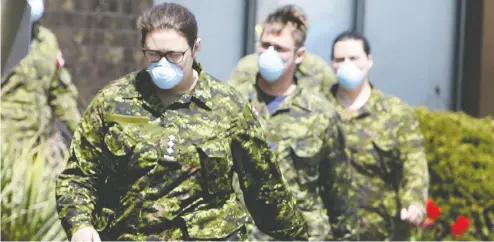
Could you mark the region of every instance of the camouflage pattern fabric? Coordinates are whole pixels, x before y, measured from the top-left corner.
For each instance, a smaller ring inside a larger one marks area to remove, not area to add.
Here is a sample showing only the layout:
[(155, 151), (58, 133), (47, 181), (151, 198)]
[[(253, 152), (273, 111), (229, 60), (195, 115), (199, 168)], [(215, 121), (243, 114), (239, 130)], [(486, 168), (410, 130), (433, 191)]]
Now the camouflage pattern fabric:
[(237, 92), (227, 85), (215, 80), (204, 72), (200, 72), (199, 79), (193, 91), (166, 107), (160, 99), (147, 71), (141, 70), (114, 81), (98, 93), (86, 111), (74, 137), (67, 166), (57, 181), (56, 193), (59, 216), (69, 237), (82, 226), (92, 225), (105, 240), (218, 240), (242, 238), (240, 234), (249, 218), (248, 213), (238, 201), (232, 187), (232, 173), (238, 173), (242, 191), (247, 194), (246, 207), (262, 231), (280, 240), (307, 240), (307, 226), (300, 212), (296, 210), (294, 198), (283, 184), (273, 156), (251, 107), (242, 100)]
[[(297, 79), (297, 84), (300, 86), (315, 92), (320, 92), (326, 95), (329, 95), (331, 86), (336, 83), (336, 77), (333, 70), (327, 62), (317, 55), (306, 52), (304, 59), (297, 67), (295, 72), (295, 76)], [(252, 78), (259, 72), (258, 63), (258, 53), (254, 53), (246, 56), (241, 59), (229, 77), (229, 85), (236, 86), (245, 83), (254, 84), (256, 78)]]
[[(260, 91), (256, 86), (255, 81), (251, 81), (236, 86), (237, 90), (244, 96), (257, 111), (264, 131), (269, 142), (277, 155), (277, 163), (281, 171), (284, 182), (296, 198), (298, 207), (303, 213), (309, 227), (309, 239), (318, 241), (326, 239), (330, 229), (328, 217), (320, 194), (325, 189), (319, 185), (324, 184), (324, 180), (328, 178), (328, 170), (320, 170), (328, 167), (328, 163), (338, 163), (343, 161), (343, 151), (341, 142), (338, 137), (338, 121), (334, 106), (322, 96), (303, 88), (298, 87), (293, 93), (284, 100), (272, 115), (268, 111), (266, 104), (259, 97)], [(274, 239), (262, 233), (254, 224), (248, 225), (249, 239), (262, 241)], [(250, 79), (256, 79), (255, 75)]]
[(28, 55), (15, 67), (7, 78), (2, 84), (1, 97), (1, 107), (2, 135), (6, 135), (11, 140), (29, 140), (35, 137), (48, 137), (50, 129), (54, 127), (53, 115), (66, 125), (70, 131), (74, 132), (80, 119), (80, 114), (77, 108), (77, 91), (67, 70), (63, 65), (63, 59), (56, 38), (53, 33), (38, 24), (33, 24), (33, 38)]
[(423, 208), (428, 194), (429, 179), (427, 163), (424, 148), (424, 142), (414, 110), (399, 98), (386, 95), (374, 88), (368, 102), (359, 110), (352, 112), (345, 112), (334, 96), (339, 85), (334, 85), (329, 100), (334, 103), (342, 119), (341, 124), (345, 135), (346, 151), (351, 163), (333, 163), (329, 177), (333, 178), (330, 185), (332, 189), (325, 197), (331, 223), (333, 239), (358, 240), (409, 240), (410, 230), (414, 225), (400, 219), (400, 212), (402, 208), (408, 208), (411, 203)]

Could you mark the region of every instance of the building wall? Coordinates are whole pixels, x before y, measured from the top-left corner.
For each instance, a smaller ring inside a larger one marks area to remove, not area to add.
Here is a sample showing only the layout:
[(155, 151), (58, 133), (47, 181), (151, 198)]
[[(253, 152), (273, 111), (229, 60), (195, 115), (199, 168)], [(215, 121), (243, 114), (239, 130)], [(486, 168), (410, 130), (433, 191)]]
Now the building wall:
[(482, 45), (481, 73), (480, 90), (480, 117), (489, 116), (494, 117), (494, 26), (494, 1), (488, 0), (484, 0), (483, 24)]
[(111, 81), (128, 73), (142, 67), (142, 60), (139, 42), (140, 37), (136, 27), (136, 21), (141, 11), (152, 6), (152, 0), (45, 0), (45, 13), (40, 22), (53, 31), (57, 37), (67, 66), (80, 93), (79, 107), (83, 110), (98, 90)]
[(364, 7), (363, 26), (363, 32), (368, 38), (371, 44), (374, 62), (373, 69), (370, 74), (370, 80), (379, 88), (386, 92), (400, 97), (412, 105), (425, 105), (432, 109), (446, 110), (453, 108), (453, 91), (455, 75), (456, 11), (456, 0), (371, 0), (367, 0)]
[(494, 21), (494, 6), (491, 0), (485, 0), (473, 1), (463, 0), (464, 10), (463, 14), (465, 34), (460, 37), (464, 44), (460, 50), (463, 57), (461, 63), (462, 71), (460, 87), (459, 91), (460, 95), (460, 108), (468, 114), (481, 117), (490, 115), (494, 117), (494, 99), (492, 94), (494, 91), (494, 33), (493, 29)]

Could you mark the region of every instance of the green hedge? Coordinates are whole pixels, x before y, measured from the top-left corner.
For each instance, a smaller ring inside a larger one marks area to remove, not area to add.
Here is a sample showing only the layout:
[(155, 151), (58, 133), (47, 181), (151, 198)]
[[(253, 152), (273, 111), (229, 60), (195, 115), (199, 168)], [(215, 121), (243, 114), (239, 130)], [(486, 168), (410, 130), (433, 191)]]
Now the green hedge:
[(477, 119), (460, 112), (432, 112), (423, 107), (418, 107), (417, 113), (424, 136), (431, 182), (429, 194), (441, 208), (441, 215), (434, 225), (428, 228), (422, 229), (421, 234), (417, 234), (416, 240), (451, 240), (456, 238), (452, 237), (450, 231), (450, 225), (455, 221), (457, 217), (462, 215), (470, 218), (470, 227), (458, 240), (494, 240), (494, 122), (492, 118)]

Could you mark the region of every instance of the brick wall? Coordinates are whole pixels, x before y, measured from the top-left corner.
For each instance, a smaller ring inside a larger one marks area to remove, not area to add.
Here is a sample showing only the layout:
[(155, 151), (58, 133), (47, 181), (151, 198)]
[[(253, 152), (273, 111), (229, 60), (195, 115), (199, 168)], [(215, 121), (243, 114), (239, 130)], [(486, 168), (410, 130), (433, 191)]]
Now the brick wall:
[(109, 82), (130, 72), (142, 68), (143, 64), (139, 41), (140, 36), (136, 28), (136, 20), (142, 11), (152, 6), (152, 0), (45, 0), (45, 13), (41, 21), (43, 25), (53, 31), (57, 37), (68, 69), (79, 91), (79, 109), (84, 110), (96, 92)]

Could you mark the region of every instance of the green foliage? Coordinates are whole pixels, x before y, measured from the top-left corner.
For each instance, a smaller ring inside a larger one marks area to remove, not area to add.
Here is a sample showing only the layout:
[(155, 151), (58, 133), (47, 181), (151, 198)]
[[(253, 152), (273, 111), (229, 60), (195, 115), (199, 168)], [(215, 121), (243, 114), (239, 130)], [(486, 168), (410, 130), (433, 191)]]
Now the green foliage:
[(464, 215), (471, 219), (470, 227), (458, 240), (494, 240), (494, 122), (492, 118), (477, 119), (460, 112), (432, 112), (421, 106), (417, 111), (421, 128), (425, 137), (425, 144), (431, 179), (429, 195), (441, 209), (441, 215), (434, 226), (422, 230), (421, 236), (417, 236), (416, 240), (452, 240), (457, 238), (451, 237), (450, 226), (458, 216)]
[(63, 165), (63, 157), (66, 153), (66, 150), (62, 153), (52, 148), (60, 148), (61, 140), (55, 140), (43, 141), (33, 145), (34, 142), (24, 143), (9, 142), (3, 135), (1, 149), (1, 197), (2, 201), (1, 206), (1, 237), (2, 241), (57, 241), (66, 240), (66, 236), (62, 228), (56, 211), (54, 190), (55, 186), (55, 178), (60, 169)]

